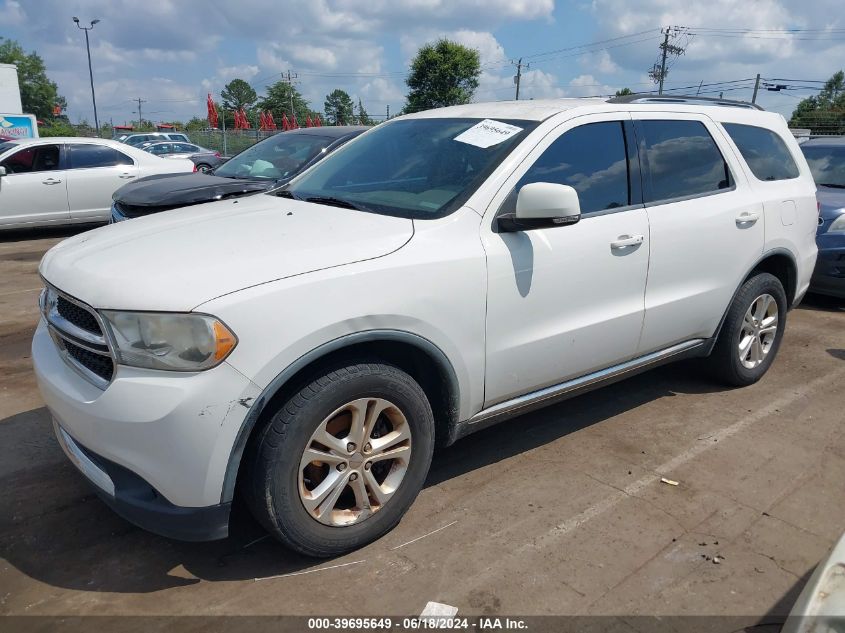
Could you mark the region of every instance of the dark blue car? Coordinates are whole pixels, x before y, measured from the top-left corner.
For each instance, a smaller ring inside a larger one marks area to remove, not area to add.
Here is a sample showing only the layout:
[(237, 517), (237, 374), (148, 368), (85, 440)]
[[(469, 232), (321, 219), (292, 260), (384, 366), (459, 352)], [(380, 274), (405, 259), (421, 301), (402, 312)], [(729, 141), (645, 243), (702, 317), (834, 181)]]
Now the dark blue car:
[(845, 137), (834, 137), (829, 139), (819, 138), (807, 141), (800, 146), (808, 162), (818, 188), (817, 197), (820, 204), (819, 226), (817, 230), (818, 259), (811, 282), (810, 291), (845, 299)]

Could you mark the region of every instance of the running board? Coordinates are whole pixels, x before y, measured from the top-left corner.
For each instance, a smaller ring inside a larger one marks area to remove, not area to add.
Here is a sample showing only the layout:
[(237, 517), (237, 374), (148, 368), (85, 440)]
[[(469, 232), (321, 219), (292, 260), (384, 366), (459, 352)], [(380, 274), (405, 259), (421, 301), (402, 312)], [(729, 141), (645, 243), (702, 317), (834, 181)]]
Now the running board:
[(707, 339), (694, 339), (625, 362), (617, 365), (499, 403), (482, 410), (468, 420), (458, 423), (454, 431), (454, 441), (464, 436), (502, 421), (569, 398), (579, 394), (620, 380), (665, 363), (689, 356), (697, 356), (706, 351)]

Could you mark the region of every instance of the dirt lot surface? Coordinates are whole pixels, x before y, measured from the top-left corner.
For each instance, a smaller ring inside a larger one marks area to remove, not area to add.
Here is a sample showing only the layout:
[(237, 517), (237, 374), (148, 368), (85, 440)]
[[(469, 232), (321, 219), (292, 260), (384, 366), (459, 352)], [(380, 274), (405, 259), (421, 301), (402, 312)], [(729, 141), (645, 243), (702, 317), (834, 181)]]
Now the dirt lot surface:
[[(331, 614), (342, 615), (419, 614), (429, 600), (455, 606), (461, 614), (728, 614), (770, 616), (787, 613), (810, 572), (845, 528), (845, 305), (815, 298), (791, 313), (783, 346), (771, 371), (757, 386), (728, 391), (703, 379), (694, 363), (668, 366), (477, 434), (436, 455), (429, 482), (408, 515), (393, 532), (367, 548), (336, 560), (316, 561), (295, 556), (265, 537), (241, 512), (234, 518), (233, 538), (218, 543), (184, 544), (148, 534), (117, 517), (96, 498), (59, 449), (32, 374), (29, 343), (37, 320), (38, 262), (43, 253), (71, 231), (5, 234), (0, 237), (0, 597), (0, 614)], [(676, 487), (661, 482), (661, 476), (680, 482)]]

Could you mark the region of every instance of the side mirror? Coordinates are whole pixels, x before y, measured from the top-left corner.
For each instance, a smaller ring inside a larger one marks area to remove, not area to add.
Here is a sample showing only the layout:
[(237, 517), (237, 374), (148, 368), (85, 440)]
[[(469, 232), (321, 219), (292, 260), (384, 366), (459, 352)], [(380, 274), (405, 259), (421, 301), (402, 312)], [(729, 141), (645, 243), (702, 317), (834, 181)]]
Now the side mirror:
[(512, 232), (569, 225), (577, 223), (581, 216), (579, 199), (576, 190), (571, 186), (553, 183), (538, 182), (525, 185), (518, 192), (515, 213), (502, 215), (497, 218), (498, 229), (503, 232)]

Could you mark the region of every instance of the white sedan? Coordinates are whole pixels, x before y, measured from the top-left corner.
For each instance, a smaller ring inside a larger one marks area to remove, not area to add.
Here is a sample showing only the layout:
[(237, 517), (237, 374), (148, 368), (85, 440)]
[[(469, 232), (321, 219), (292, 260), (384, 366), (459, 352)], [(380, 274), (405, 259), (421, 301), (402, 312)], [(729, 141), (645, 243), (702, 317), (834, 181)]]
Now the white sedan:
[(63, 224), (108, 221), (113, 192), (131, 180), (152, 175), (195, 171), (194, 164), (189, 160), (166, 160), (135, 148), (115, 141), (95, 138), (55, 137), (0, 142), (0, 230), (4, 229)]

